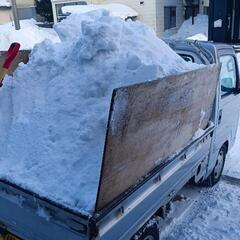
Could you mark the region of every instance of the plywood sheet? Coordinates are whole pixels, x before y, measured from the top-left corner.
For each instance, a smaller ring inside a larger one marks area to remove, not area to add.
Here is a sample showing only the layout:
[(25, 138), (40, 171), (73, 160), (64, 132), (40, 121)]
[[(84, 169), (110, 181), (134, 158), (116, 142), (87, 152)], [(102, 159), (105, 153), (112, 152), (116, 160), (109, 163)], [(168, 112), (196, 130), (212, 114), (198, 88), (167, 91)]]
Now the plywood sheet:
[(194, 134), (199, 128), (206, 128), (211, 116), (219, 73), (219, 66), (213, 65), (205, 68), (176, 76), (172, 76), (157, 80), (121, 88), (114, 90), (112, 100), (104, 153), (102, 170), (96, 207), (97, 212), (101, 210), (127, 190), (138, 182), (140, 178), (146, 175), (158, 165), (162, 163), (166, 158), (175, 153), (190, 142)]

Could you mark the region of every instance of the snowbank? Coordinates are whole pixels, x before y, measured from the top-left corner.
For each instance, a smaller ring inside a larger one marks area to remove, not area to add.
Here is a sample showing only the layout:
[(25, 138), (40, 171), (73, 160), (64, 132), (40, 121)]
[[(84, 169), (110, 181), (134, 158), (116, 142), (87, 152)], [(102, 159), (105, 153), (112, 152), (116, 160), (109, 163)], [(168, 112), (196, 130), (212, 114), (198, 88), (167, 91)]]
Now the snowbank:
[(208, 39), (208, 16), (206, 15), (197, 15), (194, 19), (194, 25), (192, 25), (192, 18), (190, 18), (183, 23), (177, 33), (171, 37), (172, 39), (181, 40), (187, 39), (196, 40), (207, 41)]
[(126, 19), (130, 17), (134, 17), (138, 16), (138, 13), (136, 11), (129, 7), (125, 5), (117, 3), (113, 3), (111, 4), (101, 4), (96, 5), (92, 4), (86, 5), (82, 5), (66, 6), (62, 7), (62, 12), (66, 14), (66, 13), (77, 14), (81, 14), (96, 10), (103, 9), (109, 11), (112, 16), (121, 17), (119, 18)]
[(5, 0), (0, 0), (0, 7), (11, 7), (11, 3)]
[(43, 41), (46, 39), (52, 40), (50, 41), (55, 42), (59, 42), (60, 40), (58, 36), (54, 30), (53, 29), (41, 28), (36, 25), (36, 21), (33, 19), (29, 19), (25, 20), (20, 20), (21, 29), (17, 31), (11, 22), (3, 25), (0, 25), (0, 51), (6, 51), (9, 47), (12, 42), (19, 42), (21, 45), (21, 49), (28, 50), (28, 49), (32, 49), (34, 45)]
[[(151, 29), (139, 22), (124, 21), (119, 18), (112, 17), (105, 11), (97, 11), (85, 15), (77, 16), (72, 15), (57, 26), (57, 30), (60, 35), (65, 37), (62, 43), (54, 44), (49, 41), (45, 41), (35, 46), (31, 54), (28, 65), (20, 65), (13, 78), (5, 79), (5, 84), (0, 93), (0, 177), (16, 183), (24, 187), (81, 212), (91, 212), (94, 208), (99, 177), (110, 101), (113, 88), (138, 82), (151, 80), (168, 75), (191, 70), (197, 66), (186, 62), (157, 37)], [(71, 38), (66, 37), (66, 33), (70, 33)]]

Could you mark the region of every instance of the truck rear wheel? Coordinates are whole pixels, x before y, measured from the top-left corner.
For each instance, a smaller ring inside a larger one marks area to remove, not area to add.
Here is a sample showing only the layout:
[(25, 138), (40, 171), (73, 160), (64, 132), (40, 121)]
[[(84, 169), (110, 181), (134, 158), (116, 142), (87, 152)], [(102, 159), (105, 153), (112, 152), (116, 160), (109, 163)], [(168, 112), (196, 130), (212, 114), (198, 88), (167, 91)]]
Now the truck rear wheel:
[(206, 180), (205, 179), (206, 186), (212, 187), (213, 186), (219, 182), (222, 175), (223, 170), (225, 162), (227, 152), (227, 148), (226, 145), (223, 145), (218, 154), (217, 161), (215, 166), (212, 172)]
[(154, 224), (150, 226), (146, 226), (146, 225), (139, 230), (137, 234), (134, 235), (131, 239), (132, 240), (136, 240), (134, 239), (141, 240), (158, 240), (160, 239), (159, 235), (160, 235), (158, 226), (155, 222)]

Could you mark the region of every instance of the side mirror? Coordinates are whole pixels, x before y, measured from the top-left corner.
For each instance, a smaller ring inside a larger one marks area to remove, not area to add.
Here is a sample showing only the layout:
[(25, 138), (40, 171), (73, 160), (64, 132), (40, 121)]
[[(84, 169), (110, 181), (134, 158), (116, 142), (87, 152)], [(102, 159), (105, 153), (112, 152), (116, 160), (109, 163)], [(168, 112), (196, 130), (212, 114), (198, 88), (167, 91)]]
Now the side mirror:
[(221, 79), (221, 85), (225, 88), (232, 89), (234, 87), (233, 80), (231, 77), (228, 77)]
[(235, 93), (236, 88), (233, 87), (233, 79), (229, 77), (225, 77), (227, 78), (222, 78), (221, 81), (221, 91), (225, 93), (233, 93), (233, 92)]

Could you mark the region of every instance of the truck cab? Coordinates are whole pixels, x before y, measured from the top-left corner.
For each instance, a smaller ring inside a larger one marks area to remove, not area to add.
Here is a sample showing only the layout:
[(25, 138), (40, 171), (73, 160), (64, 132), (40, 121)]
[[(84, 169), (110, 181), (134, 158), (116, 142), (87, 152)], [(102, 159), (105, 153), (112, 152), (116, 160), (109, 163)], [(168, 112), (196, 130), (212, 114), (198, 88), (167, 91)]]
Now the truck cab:
[[(226, 44), (208, 42), (190, 41), (177, 41), (170, 43), (170, 46), (182, 57), (187, 61), (195, 62), (199, 64), (205, 64), (205, 65), (217, 63), (221, 63), (221, 70), (219, 80), (217, 99), (216, 120), (216, 129), (212, 146), (212, 155), (215, 159), (221, 147), (225, 144), (227, 153), (234, 144), (238, 127), (240, 107), (239, 86), (240, 88), (239, 74), (238, 61), (235, 49), (236, 47)], [(209, 164), (206, 175), (210, 174), (216, 164), (215, 161), (209, 161)], [(219, 176), (219, 171), (214, 173)], [(222, 170), (220, 166), (218, 170)]]

